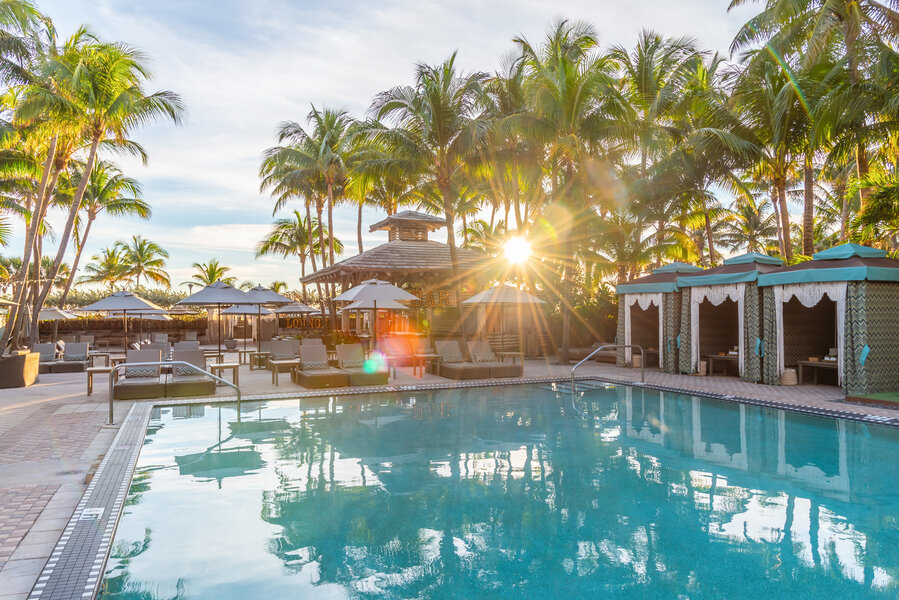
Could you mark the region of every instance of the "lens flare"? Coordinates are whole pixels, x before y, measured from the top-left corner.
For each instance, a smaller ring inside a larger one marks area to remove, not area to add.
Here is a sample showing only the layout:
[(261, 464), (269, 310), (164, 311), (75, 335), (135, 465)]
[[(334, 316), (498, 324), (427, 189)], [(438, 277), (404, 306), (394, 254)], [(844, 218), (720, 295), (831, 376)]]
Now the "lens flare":
[(525, 239), (521, 237), (513, 237), (506, 241), (504, 245), (504, 254), (506, 259), (513, 264), (520, 265), (527, 261), (533, 252), (529, 242)]

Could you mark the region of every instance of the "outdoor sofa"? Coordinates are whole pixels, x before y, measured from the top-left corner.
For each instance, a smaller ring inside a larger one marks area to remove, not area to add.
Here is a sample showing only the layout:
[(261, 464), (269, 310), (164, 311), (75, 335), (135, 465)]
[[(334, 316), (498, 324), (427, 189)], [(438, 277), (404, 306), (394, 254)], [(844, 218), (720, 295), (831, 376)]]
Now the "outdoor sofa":
[[(170, 374), (165, 375), (165, 397), (211, 396), (215, 394), (216, 382), (207, 376), (183, 365), (172, 365)], [(173, 353), (172, 360), (186, 362), (205, 370), (207, 369), (206, 360), (203, 350), (195, 349), (176, 349)]]
[[(127, 367), (113, 373), (113, 397), (118, 400), (165, 397), (165, 376), (160, 374), (160, 367)], [(131, 363), (160, 362), (161, 354), (159, 350), (127, 350), (126, 364)]]
[(84, 372), (89, 364), (88, 357), (89, 348), (88, 343), (84, 342), (74, 343), (70, 342), (65, 344), (62, 360), (51, 363), (50, 370), (51, 373), (65, 373)]

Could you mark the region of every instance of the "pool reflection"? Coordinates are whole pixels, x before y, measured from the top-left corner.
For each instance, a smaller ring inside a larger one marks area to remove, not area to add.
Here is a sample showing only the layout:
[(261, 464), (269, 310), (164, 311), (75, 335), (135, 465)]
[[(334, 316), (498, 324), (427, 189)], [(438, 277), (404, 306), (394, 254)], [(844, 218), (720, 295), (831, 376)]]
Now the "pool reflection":
[[(896, 494), (897, 473), (888, 458), (899, 450), (898, 431), (701, 398), (614, 386), (579, 398), (584, 415), (566, 409), (566, 399), (549, 391), (520, 388), (475, 388), (463, 391), (264, 403), (238, 417), (233, 409), (208, 408), (200, 416), (213, 443), (201, 448), (187, 444), (174, 415), (163, 410), (151, 436), (156, 454), (141, 457), (139, 486), (132, 486), (131, 501), (165, 488), (214, 482), (216, 499), (229, 504), (228, 492), (252, 491), (259, 552), (242, 556), (246, 583), (241, 596), (223, 595), (215, 575), (172, 566), (156, 575), (155, 584), (169, 590), (180, 580), (184, 597), (272, 597), (302, 581), (307, 595), (383, 598), (524, 598), (585, 596), (722, 598), (767, 597), (813, 598), (826, 593), (852, 597), (895, 597), (899, 588), (899, 498)], [(148, 534), (153, 512), (137, 505), (124, 518), (115, 543), (125, 551), (109, 565), (103, 598), (138, 598), (152, 586), (146, 565), (137, 584), (133, 572), (143, 559), (162, 570), (170, 540)], [(215, 507), (184, 503), (196, 528), (214, 517)], [(280, 572), (264, 576), (265, 553), (279, 562)], [(151, 548), (131, 557), (128, 548)], [(216, 427), (216, 410), (228, 416)]]

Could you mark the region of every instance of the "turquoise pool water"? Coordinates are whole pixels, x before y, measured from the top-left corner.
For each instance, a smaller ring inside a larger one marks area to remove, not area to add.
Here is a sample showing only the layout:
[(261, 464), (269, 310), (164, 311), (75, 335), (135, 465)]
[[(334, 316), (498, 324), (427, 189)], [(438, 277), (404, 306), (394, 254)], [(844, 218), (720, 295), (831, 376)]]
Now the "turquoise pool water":
[(579, 403), (583, 415), (566, 408), (567, 397), (539, 387), (513, 386), (243, 404), (240, 416), (234, 405), (165, 407), (154, 412), (103, 582), (102, 599), (459, 598), (711, 598), (896, 598), (899, 594), (899, 430), (813, 417), (691, 396), (618, 386), (585, 393)]

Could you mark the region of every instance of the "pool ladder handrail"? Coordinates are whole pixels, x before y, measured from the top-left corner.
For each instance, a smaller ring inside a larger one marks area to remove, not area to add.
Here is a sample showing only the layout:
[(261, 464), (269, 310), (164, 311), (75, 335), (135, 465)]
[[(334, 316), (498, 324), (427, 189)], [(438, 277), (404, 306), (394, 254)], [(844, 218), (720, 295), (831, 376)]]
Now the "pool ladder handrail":
[(635, 348), (640, 351), (641, 361), (641, 383), (645, 383), (645, 365), (644, 352), (642, 346), (631, 344), (607, 344), (600, 346), (594, 350), (586, 357), (579, 362), (571, 369), (570, 380), (572, 406), (574, 406), (574, 402), (576, 390), (575, 381), (575, 371), (583, 364), (589, 360), (600, 351), (613, 348)]
[(222, 378), (191, 363), (184, 361), (178, 360), (174, 361), (145, 362), (131, 363), (121, 363), (113, 367), (109, 374), (109, 397), (108, 420), (107, 425), (114, 425), (114, 391), (115, 375), (122, 369), (133, 367), (149, 367), (180, 366), (187, 367), (200, 374), (208, 376), (214, 380), (236, 390), (237, 397), (238, 411), (240, 411), (241, 395), (241, 391), (237, 385)]

